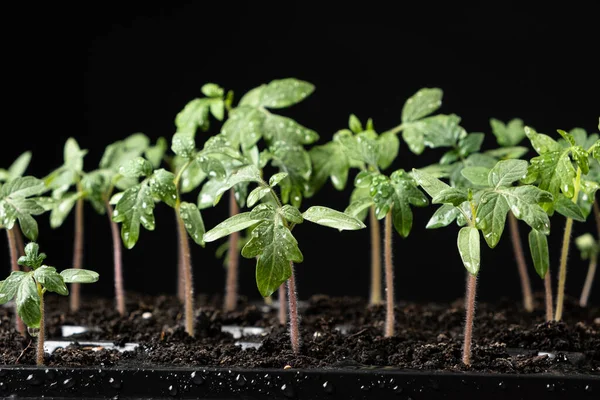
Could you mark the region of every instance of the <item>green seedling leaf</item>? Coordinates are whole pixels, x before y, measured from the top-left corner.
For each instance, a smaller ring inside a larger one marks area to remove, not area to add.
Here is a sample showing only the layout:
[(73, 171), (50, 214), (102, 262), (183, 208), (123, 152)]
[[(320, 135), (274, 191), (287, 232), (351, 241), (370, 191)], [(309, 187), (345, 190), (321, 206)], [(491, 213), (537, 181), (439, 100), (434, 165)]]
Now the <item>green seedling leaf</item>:
[(441, 192), (446, 189), (450, 189), (450, 186), (426, 172), (416, 169), (412, 169), (412, 174), (418, 185), (420, 185), (427, 194), (432, 198), (436, 196)]
[(527, 173), (528, 166), (528, 162), (524, 160), (514, 160), (505, 160), (499, 161), (489, 173), (488, 178), (488, 182), (490, 186), (494, 187), (507, 186), (521, 179), (524, 179)]
[(40, 299), (35, 281), (32, 277), (31, 272), (20, 280), (16, 296), (17, 313), (28, 327), (34, 328), (38, 328), (41, 320)]
[(17, 261), (19, 265), (25, 266), (31, 269), (35, 270), (41, 266), (46, 257), (46, 253), (39, 253), (39, 245), (34, 242), (30, 242), (24, 247), (25, 255), (20, 257)]
[(106, 147), (105, 151), (102, 157), (99, 165), (101, 170), (109, 170), (117, 173), (120, 167), (129, 160), (142, 155), (149, 145), (150, 141), (147, 136), (141, 133), (135, 133), (123, 140), (115, 142)]
[(458, 144), (458, 152), (460, 156), (465, 157), (471, 154), (479, 151), (482, 145), (485, 135), (482, 133), (471, 133), (461, 139)]
[(300, 102), (314, 92), (315, 88), (311, 83), (293, 78), (287, 78), (270, 81), (267, 85), (262, 87), (258, 103), (254, 106), (259, 106), (276, 109), (281, 108), (285, 108)]
[(386, 169), (391, 166), (393, 162), (396, 158), (398, 154), (399, 150), (400, 142), (396, 134), (392, 132), (386, 132), (377, 137), (378, 151), (379, 155), (377, 161), (377, 165), (382, 169)]
[(284, 172), (273, 174), (269, 180), (269, 186), (271, 187), (275, 187), (281, 180), (285, 179), (288, 175), (288, 174)]
[(489, 150), (484, 153), (484, 154), (499, 160), (510, 159), (518, 159), (528, 153), (529, 149), (523, 146), (515, 146), (513, 147), (507, 147)]
[(480, 241), (478, 229), (471, 227), (464, 227), (459, 231), (457, 243), (459, 252), (464, 266), (471, 275), (476, 276), (480, 267)]
[(196, 159), (191, 160), (186, 169), (182, 172), (180, 180), (180, 193), (184, 194), (189, 193), (198, 188), (201, 183), (206, 179), (207, 175), (202, 169), (200, 165)]
[(22, 176), (28, 167), (31, 160), (32, 154), (30, 151), (26, 151), (19, 156), (11, 165), (7, 170), (2, 170), (3, 172), (1, 181), (9, 181)]
[(348, 178), (348, 174), (350, 167), (350, 161), (344, 149), (344, 146), (339, 142), (334, 140), (323, 145), (313, 147), (309, 152), (312, 163), (312, 173), (310, 177), (310, 185), (312, 193), (317, 192), (325, 183), (329, 177), (335, 189), (342, 190), (345, 188)]
[(163, 137), (159, 137), (155, 145), (151, 146), (146, 149), (144, 154), (146, 159), (152, 164), (153, 169), (158, 168), (161, 164), (167, 150), (168, 144), (167, 140)]
[(254, 146), (261, 138), (264, 130), (263, 125), (267, 116), (262, 110), (252, 107), (244, 106), (240, 106), (231, 111), (227, 120), (222, 127), (222, 132), (230, 142), (232, 147), (236, 148), (240, 146), (244, 149), (248, 149)]
[[(174, 174), (164, 169), (157, 169), (148, 180), (148, 186), (153, 197), (154, 197), (162, 201), (171, 207), (175, 207), (177, 196), (177, 189), (174, 182), (175, 176)], [(142, 209), (145, 209), (144, 204), (142, 200)]]
[(465, 177), (473, 186), (478, 187), (487, 187), (489, 184), (488, 177), (491, 169), (484, 167), (465, 167), (460, 171), (463, 177)]
[(372, 198), (368, 195), (365, 197), (360, 197), (353, 200), (351, 199), (350, 205), (343, 212), (347, 214), (362, 221), (366, 218), (366, 212), (368, 212), (368, 209), (375, 204)]
[(351, 131), (356, 134), (362, 132), (363, 128), (361, 123), (357, 116), (353, 114), (351, 114), (349, 118), (348, 125)]
[(93, 283), (98, 281), (99, 277), (98, 273), (90, 270), (82, 269), (64, 269), (60, 274), (63, 279), (65, 283)]
[(113, 221), (122, 223), (121, 232), (121, 237), (126, 248), (130, 249), (134, 247), (139, 237), (140, 229), (140, 224), (146, 229), (150, 231), (155, 230), (155, 220), (153, 212), (155, 204), (150, 187), (146, 180), (125, 191), (122, 197), (117, 204), (113, 213)]
[(50, 225), (52, 228), (56, 228), (62, 225), (64, 221), (70, 213), (78, 199), (82, 197), (84, 193), (78, 192), (73, 193), (67, 193), (61, 198), (54, 202), (53, 202), (51, 210), (50, 219)]
[(263, 297), (267, 297), (277, 290), (279, 286), (291, 276), (291, 271), (290, 262), (303, 262), (303, 256), (298, 247), (297, 241), (288, 229), (275, 219), (275, 220), (261, 222), (252, 232), (251, 238), (242, 250), (242, 256), (246, 258), (252, 258), (257, 257), (256, 274), (256, 280), (259, 291)]
[(459, 209), (449, 204), (444, 204), (439, 208), (438, 208), (426, 225), (426, 229), (435, 229), (447, 226), (451, 223), (457, 218), (460, 213)]
[(340, 231), (345, 230), (357, 230), (367, 227), (364, 223), (358, 219), (349, 215), (326, 207), (318, 206), (312, 206), (303, 213), (302, 217), (307, 220), (317, 224), (337, 229)]
[(501, 238), (504, 228), (507, 214), (510, 208), (505, 196), (493, 192), (483, 193), (476, 214), (476, 226), (482, 230), (485, 240), (490, 248), (495, 248)]
[(272, 165), (278, 168), (282, 172), (288, 173), (288, 176), (280, 181), (279, 185), (281, 189), (281, 199), (283, 203), (289, 203), (298, 208), (300, 207), (305, 190), (308, 185), (312, 170), (311, 160), (309, 154), (302, 146), (294, 145), (289, 145), (283, 142), (279, 142), (271, 147), (271, 151), (273, 158)]
[(121, 166), (119, 170), (120, 174), (127, 178), (136, 178), (149, 176), (152, 173), (153, 169), (152, 163), (142, 157), (137, 157), (131, 160), (130, 160), (122, 166)]
[(4, 184), (0, 189), (0, 198), (4, 198), (9, 197), (13, 199), (21, 199), (41, 194), (47, 190), (43, 181), (32, 176), (26, 176), (24, 177), (19, 177)]
[(247, 199), (247, 205), (248, 207), (252, 207), (265, 196), (269, 194), (271, 192), (271, 188), (267, 187), (259, 186), (250, 192)]
[[(523, 121), (517, 118), (511, 120), (506, 124), (499, 120), (493, 118), (489, 119), (492, 132), (496, 137), (498, 144), (503, 147), (510, 147), (515, 146), (523, 140), (526, 136)], [(510, 157), (508, 158), (519, 158), (517, 157)]]
[(43, 287), (49, 291), (65, 296), (69, 294), (69, 292), (61, 275), (57, 273), (55, 268), (43, 265), (39, 268), (35, 270), (33, 275), (35, 280), (40, 283)]
[(549, 267), (549, 255), (547, 239), (546, 235), (534, 229), (532, 229), (529, 234), (529, 245), (535, 269), (540, 278), (544, 279), (548, 271)]
[(293, 145), (303, 145), (315, 143), (319, 138), (319, 136), (316, 132), (301, 125), (292, 119), (270, 113), (264, 123), (264, 136), (271, 142), (281, 141)]
[(184, 224), (186, 230), (191, 238), (199, 245), (204, 246), (203, 238), (205, 231), (204, 223), (199, 210), (194, 204), (186, 202), (181, 202), (180, 207), (179, 214)]
[(75, 171), (79, 173), (83, 172), (83, 157), (87, 154), (87, 150), (81, 150), (77, 142), (74, 138), (69, 138), (66, 142), (64, 148), (64, 163), (67, 168)]
[(175, 133), (172, 139), (171, 150), (177, 155), (186, 159), (190, 159), (194, 158), (196, 154), (196, 150), (194, 137), (188, 134), (184, 133)]
[(221, 98), (224, 94), (224, 89), (219, 86), (219, 85), (212, 83), (207, 83), (202, 86), (201, 91), (205, 96), (210, 97), (216, 97)]
[(284, 205), (279, 211), (281, 215), (284, 219), (290, 223), (297, 224), (299, 224), (303, 222), (303, 217), (299, 210), (295, 207), (290, 205)]
[(464, 202), (468, 200), (468, 196), (466, 191), (459, 189), (450, 187), (450, 188), (442, 190), (442, 191), (432, 198), (432, 204), (451, 204), (457, 206)]
[(580, 207), (570, 199), (567, 198), (563, 195), (558, 195), (554, 204), (555, 210), (560, 214), (568, 218), (581, 222), (585, 222), (586, 218)]
[(204, 234), (203, 240), (208, 243), (229, 235), (231, 233), (240, 231), (258, 223), (261, 219), (252, 218), (251, 212), (244, 212), (233, 216), (220, 223), (216, 226)]
[(16, 296), (18, 288), (22, 280), (28, 278), (31, 274), (21, 271), (13, 271), (5, 280), (0, 282), (0, 305), (5, 304), (10, 301)]
[(250, 164), (233, 171), (226, 180), (224, 184), (217, 187), (215, 193), (215, 199), (219, 199), (222, 194), (236, 185), (241, 183), (250, 182), (255, 182), (262, 183), (261, 173), (259, 169), (254, 165)]
[(416, 94), (410, 97), (404, 104), (402, 112), (402, 123), (413, 122), (429, 115), (436, 111), (441, 105), (443, 94), (443, 90), (436, 88), (424, 88), (419, 90)]

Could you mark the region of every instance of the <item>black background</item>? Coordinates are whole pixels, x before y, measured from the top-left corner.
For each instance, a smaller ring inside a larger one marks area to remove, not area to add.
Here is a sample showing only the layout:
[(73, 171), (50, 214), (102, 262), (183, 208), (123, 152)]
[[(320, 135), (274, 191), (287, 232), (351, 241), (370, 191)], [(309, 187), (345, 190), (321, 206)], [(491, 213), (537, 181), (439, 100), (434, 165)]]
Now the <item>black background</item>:
[[(10, 73), (5, 74), (5, 97), (11, 104), (5, 119), (17, 124), (3, 133), (12, 143), (2, 149), (4, 168), (23, 151), (33, 150), (33, 160), (28, 173), (41, 177), (62, 163), (62, 146), (71, 135), (89, 152), (84, 162), (87, 170), (96, 168), (105, 146), (134, 132), (144, 132), (154, 141), (160, 136), (171, 139), (176, 112), (198, 95), (202, 84), (211, 81), (235, 92), (237, 100), (249, 89), (277, 78), (294, 77), (312, 82), (317, 90), (301, 104), (281, 112), (320, 133), (322, 144), (337, 130), (346, 127), (350, 112), (365, 120), (371, 116), (380, 132), (399, 124), (403, 102), (421, 87), (438, 87), (444, 90), (442, 113), (457, 113), (468, 132), (486, 132), (485, 150), (496, 143), (488, 125), (490, 116), (506, 121), (517, 116), (541, 132), (556, 135), (556, 129), (584, 128), (597, 131), (599, 109), (597, 68), (598, 35), (588, 9), (524, 9), (520, 3), (483, 2), (478, 6), (453, 4), (443, 7), (427, 2), (418, 7), (401, 1), (393, 5), (327, 4), (312, 8), (302, 3), (271, 8), (231, 3), (112, 4), (87, 2), (85, 8), (20, 10), (6, 16), (4, 41)], [(397, 299), (451, 301), (463, 295), (465, 272), (456, 249), (457, 226), (432, 231), (424, 228), (434, 208), (416, 209), (413, 230), (408, 239), (393, 236)], [(300, 298), (318, 293), (367, 296), (369, 284), (369, 230), (342, 233), (307, 223), (294, 230), (306, 260), (296, 268)], [(175, 287), (176, 241), (173, 213), (162, 204), (157, 209), (157, 229), (153, 232), (144, 231), (133, 250), (124, 250), (125, 280), (127, 289), (155, 293), (173, 292)], [(482, 248), (479, 299), (492, 301), (504, 296), (520, 299), (520, 286), (507, 229), (497, 249)], [(99, 283), (85, 287), (85, 292), (112, 296), (112, 255), (108, 221), (86, 205), (85, 266), (102, 274)], [(192, 247), (196, 292), (216, 294), (223, 291), (225, 271), (214, 255), (218, 243)], [(40, 243), (50, 265), (67, 269), (71, 259), (73, 216), (58, 230), (50, 230), (47, 214), (40, 217)], [(438, 160), (444, 150), (427, 150), (418, 158), (402, 143), (399, 157), (391, 169), (425, 166)], [(304, 208), (316, 203), (342, 210), (346, 207), (351, 187), (339, 193), (328, 184), (320, 194), (304, 203)], [(578, 297), (587, 267), (573, 245), (566, 292)], [(258, 299), (252, 261), (241, 259), (240, 293)], [(556, 276), (564, 219), (553, 217), (550, 241), (552, 272)], [(226, 201), (203, 213), (208, 229), (227, 216)], [(575, 223), (574, 235), (595, 230), (591, 217), (587, 224)], [(528, 258), (529, 271), (535, 291), (543, 287)], [(210, 134), (197, 133), (198, 146), (220, 126), (214, 123)], [(590, 301), (599, 303), (600, 289), (597, 284)], [(1, 261), (8, 272), (8, 251)], [(527, 228), (521, 225), (525, 249)], [(560, 18), (548, 17), (551, 10)]]

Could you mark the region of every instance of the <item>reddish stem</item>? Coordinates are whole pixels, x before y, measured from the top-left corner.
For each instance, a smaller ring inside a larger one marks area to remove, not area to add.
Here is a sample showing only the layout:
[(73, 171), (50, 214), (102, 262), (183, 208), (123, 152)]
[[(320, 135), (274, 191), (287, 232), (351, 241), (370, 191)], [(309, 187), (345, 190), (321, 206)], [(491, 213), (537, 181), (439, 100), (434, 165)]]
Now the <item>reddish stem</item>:
[(385, 337), (392, 337), (394, 333), (395, 318), (394, 311), (394, 282), (392, 258), (392, 212), (391, 208), (385, 218), (384, 237), (384, 257), (385, 269), (386, 291), (386, 312), (385, 333)]
[(189, 241), (184, 222), (179, 213), (180, 211), (179, 202), (176, 207), (178, 215), (178, 225), (180, 244), (182, 252), (184, 287), (184, 304), (185, 326), (186, 332), (193, 338), (195, 334), (194, 325), (193, 293), (191, 259)]
[(527, 272), (527, 268), (523, 250), (518, 226), (518, 222), (515, 216), (511, 213), (509, 213), (509, 223), (514, 253), (517, 262), (518, 272), (520, 277), (523, 300), (523, 305), (526, 311), (532, 312), (534, 308), (533, 303), (533, 299), (530, 280)]
[(179, 218), (176, 210), (175, 215), (177, 227), (177, 243), (178, 255), (177, 290), (177, 296), (180, 302), (183, 303), (185, 302), (185, 289), (184, 268), (183, 243), (183, 239), (181, 238), (180, 231), (178, 226), (179, 222)]
[(596, 269), (597, 263), (597, 256), (595, 254), (591, 256), (587, 274), (583, 290), (580, 299), (580, 307), (586, 307), (588, 302), (589, 297)]
[[(75, 233), (74, 238), (73, 261), (73, 269), (82, 269), (84, 235), (84, 223), (83, 219), (84, 205), (84, 200), (81, 196), (76, 202), (75, 215)], [(70, 307), (71, 311), (76, 312), (80, 307), (80, 283), (74, 283), (71, 285), (70, 302)]]
[(113, 251), (115, 294), (116, 298), (117, 310), (122, 317), (126, 313), (125, 300), (125, 296), (123, 280), (122, 265), (122, 261), (121, 240), (119, 232), (118, 224), (112, 220), (113, 212), (112, 206), (107, 200), (105, 203), (110, 224), (113, 244)]
[(22, 233), (20, 229), (16, 224), (13, 228), (14, 235), (16, 243), (18, 253), (19, 257), (25, 255), (24, 248), (24, 242)]
[[(15, 226), (11, 229), (6, 229), (9, 247), (10, 258), (11, 264), (11, 271), (20, 271), (20, 269), (17, 261), (18, 259), (18, 253), (17, 246), (15, 238)], [(17, 310), (16, 301), (14, 310), (15, 314), (15, 321), (17, 330), (22, 336), (26, 336), (26, 331), (25, 326), (22, 320), (19, 316)]]
[(472, 334), (475, 309), (476, 288), (477, 282), (477, 277), (468, 273), (466, 302), (466, 319), (464, 331), (463, 361), (463, 363), (468, 366), (471, 364), (471, 354)]
[(279, 300), (278, 298), (279, 303), (279, 307), (278, 311), (279, 323), (284, 326), (287, 322), (287, 314), (286, 309), (284, 305), (286, 301), (286, 290), (285, 285), (280, 285), (279, 289), (278, 290)]
[(288, 288), (288, 300), (290, 319), (290, 335), (291, 345), (294, 353), (298, 355), (300, 348), (299, 319), (298, 312), (297, 300), (297, 296), (294, 272), (294, 266), (292, 262), (290, 262), (291, 273), (290, 277), (287, 282)]
[(374, 207), (371, 207), (369, 211), (370, 220), (369, 224), (370, 228), (371, 242), (371, 281), (370, 300), (369, 302), (371, 305), (382, 304), (381, 278), (381, 251), (380, 224), (376, 217)]
[(599, 242), (600, 240), (600, 208), (596, 199), (595, 200), (593, 204), (593, 207), (595, 218), (597, 228), (598, 240)]
[(553, 296), (551, 280), (551, 274), (549, 269), (544, 277), (545, 299), (545, 307), (546, 321), (548, 322), (553, 321), (554, 317), (553, 312), (554, 314), (553, 305)]
[[(229, 235), (229, 240), (228, 263), (226, 280), (224, 310), (227, 311), (233, 311), (236, 309), (238, 298), (238, 277), (239, 255), (238, 250), (239, 232), (235, 231)], [(230, 216), (236, 216), (239, 212), (239, 208), (235, 196), (235, 190), (230, 190), (229, 202)]]

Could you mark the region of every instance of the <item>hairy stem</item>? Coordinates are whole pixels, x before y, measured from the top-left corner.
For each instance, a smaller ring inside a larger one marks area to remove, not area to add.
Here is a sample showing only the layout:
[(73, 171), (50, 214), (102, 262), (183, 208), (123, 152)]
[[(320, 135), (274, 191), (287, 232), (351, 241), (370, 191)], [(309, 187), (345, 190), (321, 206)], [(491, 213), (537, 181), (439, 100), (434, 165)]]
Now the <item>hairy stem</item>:
[(287, 282), (288, 290), (288, 302), (290, 318), (290, 335), (291, 345), (294, 353), (298, 355), (300, 348), (299, 319), (298, 312), (297, 300), (297, 296), (294, 272), (294, 266), (292, 262), (290, 262), (291, 272), (292, 272)]
[(588, 269), (584, 286), (581, 295), (579, 303), (581, 307), (586, 307), (588, 302), (589, 297), (597, 265), (597, 255), (592, 255), (590, 259), (590, 263)]
[(533, 311), (533, 299), (530, 281), (528, 276), (526, 263), (523, 250), (518, 226), (518, 222), (515, 216), (509, 212), (509, 223), (514, 253), (517, 262), (518, 272), (520, 277), (523, 299), (523, 305), (526, 311), (531, 312)]
[(466, 318), (464, 330), (464, 335), (463, 356), (462, 360), (465, 365), (469, 366), (471, 363), (471, 354), (472, 334), (475, 309), (476, 289), (477, 281), (477, 277), (468, 273), (466, 300)]
[(369, 209), (370, 222), (369, 220), (371, 240), (371, 278), (370, 299), (369, 304), (371, 305), (382, 304), (381, 272), (381, 251), (380, 224), (376, 217), (374, 206)]
[(548, 270), (544, 278), (545, 296), (545, 305), (546, 321), (548, 322), (552, 321), (554, 316), (553, 313), (553, 296), (551, 278), (550, 270)]
[(567, 267), (567, 262), (570, 244), (573, 222), (572, 218), (567, 218), (565, 228), (562, 245), (559, 272), (559, 276), (557, 294), (557, 301), (554, 320), (561, 321), (563, 311), (564, 295), (566, 281)]
[(122, 258), (121, 240), (117, 223), (113, 221), (113, 209), (107, 199), (105, 204), (111, 228), (113, 247), (114, 278), (116, 304), (117, 310), (121, 316), (124, 316), (126, 312), (125, 301), (125, 295), (123, 279)]
[[(572, 218), (567, 218), (563, 239), (559, 271), (559, 277), (557, 293), (557, 303), (555, 313), (555, 320), (560, 321), (562, 317), (564, 300), (564, 295), (566, 280), (568, 255), (569, 251), (573, 222)], [(582, 170), (578, 166), (574, 185), (574, 193), (571, 201), (576, 204), (578, 200), (579, 196), (581, 177)]]
[(395, 318), (394, 311), (394, 283), (392, 257), (392, 212), (391, 208), (385, 218), (384, 237), (384, 255), (385, 269), (386, 291), (386, 312), (385, 333), (385, 337), (392, 337), (394, 333)]
[(178, 221), (179, 239), (182, 252), (184, 285), (185, 296), (184, 303), (185, 325), (186, 333), (192, 337), (195, 335), (194, 326), (194, 308), (193, 304), (194, 300), (192, 277), (191, 259), (188, 235), (185, 229), (184, 221), (179, 214), (180, 212), (180, 204), (178, 200), (176, 207), (179, 216)]
[(177, 211), (175, 211), (175, 215), (177, 227), (177, 241), (178, 257), (177, 290), (177, 296), (180, 302), (184, 304), (185, 298), (185, 289), (184, 268), (183, 244), (183, 240), (181, 237), (179, 226), (179, 219)]
[(280, 285), (279, 290), (278, 288), (279, 302), (279, 307), (278, 311), (279, 323), (284, 326), (287, 322), (287, 314), (285, 306), (284, 306), (286, 302), (286, 289), (284, 285)]
[[(76, 201), (75, 212), (75, 229), (74, 236), (73, 259), (73, 269), (81, 269), (82, 267), (84, 244), (84, 200), (82, 196)], [(74, 283), (71, 285), (70, 302), (70, 310), (74, 312), (80, 309), (80, 283)]]
[[(9, 248), (10, 257), (11, 265), (11, 271), (19, 271), (20, 269), (17, 261), (19, 256), (18, 254), (17, 245), (15, 238), (15, 233), (16, 225), (11, 229), (6, 229)], [(22, 336), (26, 336), (26, 331), (25, 326), (22, 320), (18, 315), (16, 301), (14, 310), (16, 329)]]
[(41, 317), (39, 329), (37, 339), (37, 345), (36, 362), (38, 366), (44, 365), (44, 352), (45, 330), (45, 318), (44, 299), (44, 295), (40, 284), (37, 282), (37, 287), (40, 300), (40, 309)]
[(23, 234), (17, 224), (13, 228), (14, 235), (17, 249), (18, 255), (21, 256), (25, 255), (24, 249), (24, 245)]
[[(224, 311), (233, 311), (236, 309), (238, 298), (238, 277), (239, 255), (238, 249), (239, 235), (237, 231), (230, 234), (228, 239), (229, 243), (228, 259), (228, 263), (226, 281), (225, 294)], [(239, 214), (239, 208), (235, 196), (235, 191), (230, 189), (229, 203), (230, 217)]]

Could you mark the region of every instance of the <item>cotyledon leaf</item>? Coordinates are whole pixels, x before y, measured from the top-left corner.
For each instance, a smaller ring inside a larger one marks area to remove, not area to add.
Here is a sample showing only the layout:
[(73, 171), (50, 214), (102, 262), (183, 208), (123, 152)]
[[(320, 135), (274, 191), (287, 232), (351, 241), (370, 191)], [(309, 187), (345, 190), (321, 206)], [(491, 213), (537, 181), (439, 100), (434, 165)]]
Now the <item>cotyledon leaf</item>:
[(244, 212), (233, 216), (220, 223), (210, 230), (205, 233), (203, 238), (204, 242), (211, 242), (235, 232), (245, 229), (261, 221), (260, 219), (253, 218), (250, 212)]
[(186, 230), (191, 238), (199, 245), (204, 246), (204, 242), (203, 237), (205, 232), (205, 228), (203, 220), (199, 211), (195, 204), (187, 202), (181, 202), (179, 211), (179, 215), (183, 222)]
[(99, 274), (94, 271), (83, 269), (66, 269), (60, 272), (60, 273), (65, 283), (93, 283), (99, 280)]
[(540, 278), (544, 279), (549, 268), (549, 256), (547, 239), (546, 235), (534, 229), (533, 228), (530, 232), (528, 237), (530, 250), (533, 261), (534, 267)]
[(471, 275), (476, 276), (479, 270), (481, 258), (480, 257), (480, 245), (479, 232), (476, 228), (470, 227), (463, 227), (459, 232), (457, 242), (458, 249), (464, 266)]
[(305, 211), (302, 215), (303, 218), (314, 223), (325, 226), (337, 229), (341, 231), (344, 230), (357, 230), (367, 227), (364, 223), (358, 219), (349, 215), (326, 207), (318, 206), (312, 206)]

